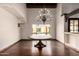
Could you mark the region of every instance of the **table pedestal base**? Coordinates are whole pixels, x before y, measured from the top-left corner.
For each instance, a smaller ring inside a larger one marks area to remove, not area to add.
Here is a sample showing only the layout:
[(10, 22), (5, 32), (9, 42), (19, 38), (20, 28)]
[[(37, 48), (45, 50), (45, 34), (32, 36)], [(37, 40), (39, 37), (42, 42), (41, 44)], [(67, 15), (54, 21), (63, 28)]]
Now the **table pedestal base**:
[(43, 48), (47, 46), (43, 44), (41, 40), (39, 40), (39, 42), (35, 45), (34, 46), (38, 48)]

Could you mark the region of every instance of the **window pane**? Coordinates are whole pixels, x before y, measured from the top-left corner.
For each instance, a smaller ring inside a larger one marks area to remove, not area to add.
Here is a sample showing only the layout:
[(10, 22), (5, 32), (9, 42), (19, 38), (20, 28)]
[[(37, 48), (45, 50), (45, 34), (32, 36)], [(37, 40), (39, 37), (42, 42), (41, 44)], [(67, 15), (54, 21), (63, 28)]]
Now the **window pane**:
[(38, 35), (39, 34), (41, 33), (41, 28), (37, 28), (36, 30)]
[(73, 30), (73, 26), (70, 26), (70, 30)]
[(78, 32), (78, 20), (72, 20), (74, 19), (70, 20), (70, 32)]
[(74, 26), (74, 30), (78, 31), (78, 26)]
[(73, 32), (71, 29), (70, 32)]
[(73, 25), (73, 20), (70, 20), (70, 25)]
[(45, 26), (42, 26), (41, 28), (41, 32), (44, 33), (46, 32), (46, 30)]
[(74, 20), (74, 25), (78, 25), (78, 20)]
[(46, 25), (41, 24), (37, 25), (39, 24), (33, 24), (32, 27), (32, 33), (35, 34), (49, 34), (50, 26), (49, 24), (44, 24)]
[(74, 20), (74, 32), (78, 32), (78, 20)]
[(36, 33), (36, 25), (32, 25), (32, 33)]
[(49, 27), (47, 27), (47, 32), (49, 32)]
[(75, 31), (73, 32), (77, 32), (79, 31)]

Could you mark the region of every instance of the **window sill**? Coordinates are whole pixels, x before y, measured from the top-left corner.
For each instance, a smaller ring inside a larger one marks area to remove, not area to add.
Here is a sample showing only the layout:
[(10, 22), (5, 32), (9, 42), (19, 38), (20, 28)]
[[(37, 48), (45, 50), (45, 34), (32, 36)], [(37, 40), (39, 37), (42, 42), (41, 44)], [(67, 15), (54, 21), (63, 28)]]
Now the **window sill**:
[(79, 34), (79, 32), (64, 32), (64, 34)]

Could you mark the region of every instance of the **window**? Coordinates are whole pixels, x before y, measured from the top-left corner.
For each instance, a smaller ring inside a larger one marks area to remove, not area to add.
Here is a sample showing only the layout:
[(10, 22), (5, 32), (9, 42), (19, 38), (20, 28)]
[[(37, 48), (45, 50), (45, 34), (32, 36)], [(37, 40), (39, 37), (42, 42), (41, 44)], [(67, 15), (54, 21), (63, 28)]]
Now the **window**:
[(42, 24), (37, 25), (39, 24), (33, 24), (32, 27), (32, 33), (35, 34), (49, 34), (50, 29), (50, 25), (48, 24), (44, 24), (46, 25)]
[(79, 32), (79, 19), (77, 18), (69, 18), (68, 23), (68, 31), (71, 32)]

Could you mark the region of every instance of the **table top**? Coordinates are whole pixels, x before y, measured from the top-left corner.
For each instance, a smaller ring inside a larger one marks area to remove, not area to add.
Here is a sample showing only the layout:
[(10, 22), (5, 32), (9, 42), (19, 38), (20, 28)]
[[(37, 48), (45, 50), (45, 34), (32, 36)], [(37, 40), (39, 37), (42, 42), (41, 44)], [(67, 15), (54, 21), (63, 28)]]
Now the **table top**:
[(49, 35), (36, 35), (36, 34), (29, 37), (32, 39), (36, 39), (41, 40), (42, 38), (42, 40), (46, 39), (50, 39), (53, 38)]

